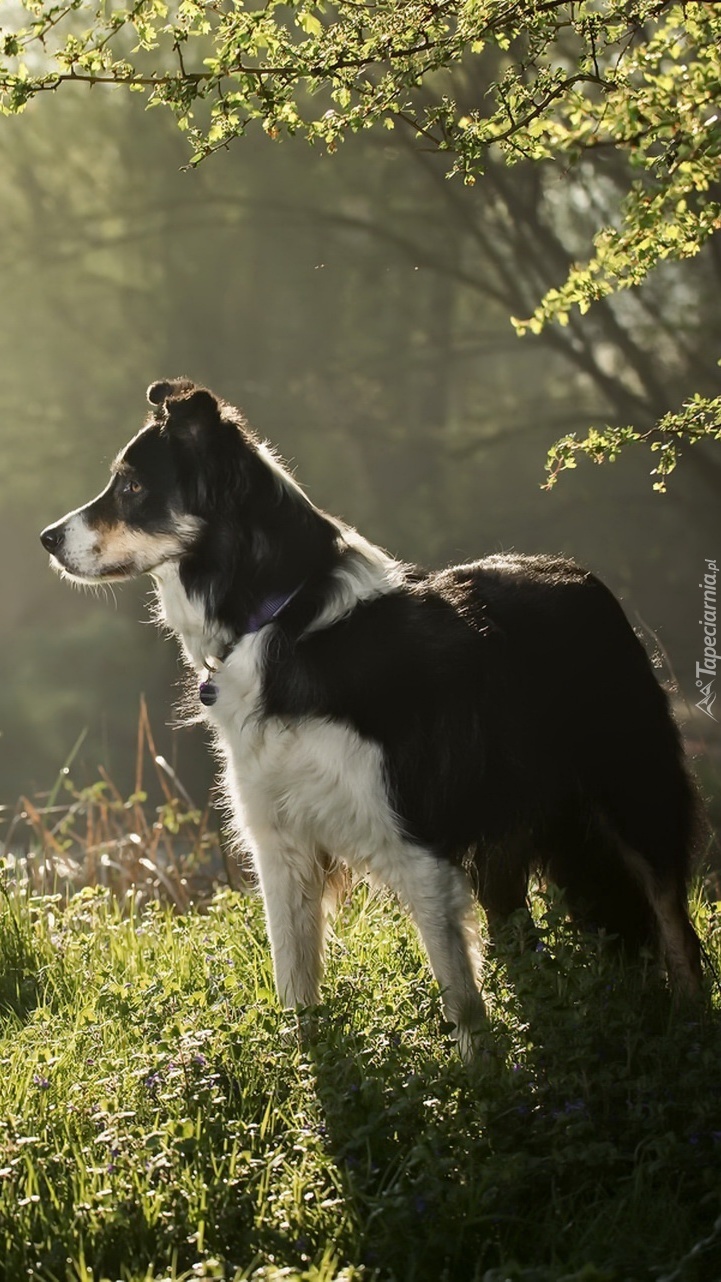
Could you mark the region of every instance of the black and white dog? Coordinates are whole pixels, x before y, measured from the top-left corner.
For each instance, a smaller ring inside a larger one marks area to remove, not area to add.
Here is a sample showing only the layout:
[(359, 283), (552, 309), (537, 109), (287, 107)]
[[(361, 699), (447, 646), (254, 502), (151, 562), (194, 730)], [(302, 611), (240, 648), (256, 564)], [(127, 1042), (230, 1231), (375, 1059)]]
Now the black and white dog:
[(104, 583), (148, 573), (154, 578), (161, 618), (179, 637), (225, 763), (226, 787), (237, 825), (254, 854), (263, 894), (279, 995), (286, 1005), (309, 1006), (318, 1000), (325, 923), (342, 867), (361, 870), (393, 889), (415, 918), (463, 1054), (470, 1055), (484, 1009), (477, 987), (471, 887), (487, 912), (491, 928), (525, 905), (529, 870), (539, 869), (565, 888), (571, 908), (583, 920), (617, 934), (629, 945), (656, 944), (678, 989), (698, 988), (701, 950), (688, 916), (686, 891), (694, 823), (694, 797), (665, 695), (617, 601), (594, 576), (561, 557), (500, 555), (430, 574), (401, 564), (314, 505), (235, 409), (186, 379), (151, 385), (152, 416), (116, 459), (109, 485), (98, 497), (42, 532), (54, 568), (82, 583)]

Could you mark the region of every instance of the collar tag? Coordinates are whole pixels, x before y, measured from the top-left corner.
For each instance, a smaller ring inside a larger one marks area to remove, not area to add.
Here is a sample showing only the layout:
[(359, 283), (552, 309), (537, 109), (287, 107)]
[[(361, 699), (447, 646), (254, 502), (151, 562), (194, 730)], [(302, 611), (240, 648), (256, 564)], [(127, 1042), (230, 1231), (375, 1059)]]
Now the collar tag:
[(216, 703), (218, 696), (218, 688), (210, 676), (199, 684), (199, 698), (202, 705), (206, 707), (211, 707)]

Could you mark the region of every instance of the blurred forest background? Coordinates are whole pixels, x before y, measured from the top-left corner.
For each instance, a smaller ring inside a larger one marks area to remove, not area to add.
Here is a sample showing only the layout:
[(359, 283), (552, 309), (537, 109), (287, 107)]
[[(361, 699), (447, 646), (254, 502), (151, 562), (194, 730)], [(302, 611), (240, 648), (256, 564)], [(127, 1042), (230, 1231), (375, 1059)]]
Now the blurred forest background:
[(509, 548), (570, 553), (609, 582), (652, 651), (660, 642), (679, 684), (676, 701), (708, 792), (718, 791), (719, 726), (695, 711), (695, 664), (702, 656), (700, 583), (706, 558), (721, 557), (721, 447), (703, 444), (686, 453), (664, 496), (653, 493), (647, 452), (601, 468), (584, 463), (548, 493), (541, 490), (545, 452), (560, 434), (607, 422), (648, 426), (692, 392), (719, 392), (721, 248), (716, 238), (694, 262), (658, 269), (643, 288), (604, 302), (537, 337), (516, 338), (508, 316), (528, 317), (546, 290), (561, 281), (613, 204), (622, 159), (600, 151), (566, 174), (551, 166), (493, 163), (473, 189), (446, 180), (444, 158), (405, 144), (401, 134), (356, 136), (331, 159), (301, 141), (273, 144), (259, 132), (188, 173), (186, 144), (171, 117), (130, 95), (70, 88), (59, 97), (36, 102), (0, 128), (0, 403), (3, 685), (0, 700), (1, 801), (48, 788), (81, 731), (88, 732), (72, 774), (80, 784), (95, 779), (101, 761), (122, 789), (131, 788), (138, 696), (145, 691), (157, 742), (199, 803), (207, 794), (213, 767), (199, 731), (170, 729), (179, 670), (176, 649), (147, 622), (147, 583), (122, 588), (108, 598), (77, 594), (50, 573), (37, 532), (105, 486), (109, 460), (144, 420), (146, 384), (158, 377), (187, 374), (243, 408), (255, 429), (277, 445), (313, 498), (401, 556), (433, 566)]

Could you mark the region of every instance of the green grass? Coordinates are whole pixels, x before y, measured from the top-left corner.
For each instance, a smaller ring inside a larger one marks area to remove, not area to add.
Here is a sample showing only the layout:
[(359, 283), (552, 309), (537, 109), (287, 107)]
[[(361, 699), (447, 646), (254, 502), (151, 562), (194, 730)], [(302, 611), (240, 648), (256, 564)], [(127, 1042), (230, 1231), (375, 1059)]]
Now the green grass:
[[(488, 959), (485, 982), (493, 1023), (483, 1058), (471, 1070), (462, 1066), (443, 1029), (439, 998), (408, 920), (390, 903), (357, 890), (331, 942), (324, 1003), (298, 1033), (296, 1019), (277, 1006), (259, 901), (225, 891), (204, 914), (179, 915), (154, 902), (122, 914), (107, 890), (87, 888), (63, 906), (58, 898), (8, 894), (0, 902), (0, 1269), (2, 1277), (63, 1280), (223, 1278), (358, 1279), (621, 1282), (710, 1282), (721, 1277), (721, 1020), (710, 995), (701, 1009), (674, 1009), (653, 970), (624, 968), (612, 950), (578, 937), (553, 903), (538, 901), (547, 926), (544, 950)], [(721, 917), (698, 906), (705, 944), (721, 969)]]

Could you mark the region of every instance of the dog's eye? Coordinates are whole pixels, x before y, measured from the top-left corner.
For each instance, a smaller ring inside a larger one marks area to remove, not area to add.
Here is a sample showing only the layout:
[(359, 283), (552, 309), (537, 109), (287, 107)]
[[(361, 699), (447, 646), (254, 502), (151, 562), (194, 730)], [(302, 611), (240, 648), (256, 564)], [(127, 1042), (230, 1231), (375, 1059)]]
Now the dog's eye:
[(144, 488), (141, 482), (136, 479), (128, 479), (123, 487), (125, 493), (136, 495), (140, 494)]

